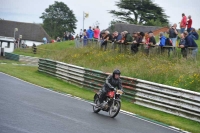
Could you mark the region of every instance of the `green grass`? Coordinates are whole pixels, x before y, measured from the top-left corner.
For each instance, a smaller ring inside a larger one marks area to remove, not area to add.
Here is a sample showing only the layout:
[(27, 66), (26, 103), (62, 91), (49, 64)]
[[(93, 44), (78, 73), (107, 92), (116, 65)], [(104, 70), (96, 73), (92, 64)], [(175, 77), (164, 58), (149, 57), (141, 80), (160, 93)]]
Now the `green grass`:
[[(90, 90), (78, 87), (65, 82), (61, 80), (48, 75), (43, 73), (39, 72), (37, 67), (23, 66), (16, 66), (11, 64), (14, 63), (20, 63), (18, 62), (11, 61), (5, 60), (0, 60), (0, 67), (0, 71), (19, 78), (24, 80), (38, 85), (58, 92), (72, 94), (72, 95), (80, 97), (87, 100), (92, 100), (93, 98), (94, 92)], [(122, 109), (129, 111), (148, 118), (174, 126), (179, 128), (185, 130), (195, 133), (198, 133), (200, 130), (200, 123), (180, 117), (169, 114), (144, 107), (130, 103), (124, 100), (123, 99), (122, 105)], [(1, 64), (2, 63), (8, 63), (6, 64)], [(92, 112), (92, 107), (91, 110)]]
[(52, 43), (38, 46), (37, 49), (37, 54), (33, 54), (32, 48), (31, 47), (26, 49), (17, 49), (13, 52), (16, 54), (24, 55), (28, 56), (39, 57), (48, 57), (46, 56), (54, 54), (54, 52), (62, 51), (66, 49), (74, 46), (74, 41), (64, 41), (66, 42)]
[[(99, 48), (91, 46), (92, 47), (76, 48), (74, 46), (74, 41), (69, 41), (71, 42), (66, 42), (43, 45), (38, 47), (38, 53), (35, 55), (30, 52), (31, 51), (27, 52), (23, 50), (16, 50), (15, 53), (19, 54), (32, 55), (40, 57), (45, 58), (51, 59), (76, 65), (92, 69), (100, 70), (106, 72), (112, 72), (116, 67), (122, 71), (122, 75), (141, 79), (159, 83), (177, 87), (198, 92), (200, 92), (200, 50), (196, 61), (192, 60), (191, 58), (187, 60), (181, 57), (180, 50), (178, 50), (178, 55), (169, 57), (165, 54), (163, 55), (157, 54), (153, 54), (148, 57), (140, 51), (137, 55), (133, 55), (129, 52), (124, 53), (120, 53), (116, 50), (114, 51), (112, 50), (102, 51), (101, 52)], [(200, 40), (197, 41), (200, 48)]]

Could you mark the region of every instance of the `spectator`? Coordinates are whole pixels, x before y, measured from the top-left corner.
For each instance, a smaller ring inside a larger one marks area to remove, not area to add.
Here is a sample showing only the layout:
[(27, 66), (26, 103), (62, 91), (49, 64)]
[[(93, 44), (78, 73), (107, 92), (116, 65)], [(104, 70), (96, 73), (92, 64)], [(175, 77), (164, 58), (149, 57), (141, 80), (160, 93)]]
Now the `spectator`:
[(115, 31), (114, 35), (115, 33), (115, 41), (118, 42), (122, 39), (122, 35), (116, 31)]
[(123, 32), (121, 32), (121, 37), (122, 35), (121, 41), (120, 39), (119, 43), (124, 43), (125, 39), (125, 33)]
[(173, 47), (175, 48), (176, 46), (176, 44), (178, 32), (176, 28), (177, 26), (177, 24), (174, 24), (169, 30), (169, 38), (171, 39)]
[(47, 44), (47, 38), (45, 36), (43, 39), (43, 43), (46, 44)]
[(165, 37), (163, 32), (160, 32), (160, 42), (159, 46), (161, 47), (165, 46), (166, 41), (166, 37)]
[[(189, 36), (187, 31), (184, 32), (185, 42), (185, 47), (187, 48), (188, 47), (192, 47), (193, 48), (192, 52), (192, 56), (195, 58), (197, 54), (198, 50), (198, 46), (194, 40), (190, 35)], [(182, 46), (181, 48), (183, 48)]]
[(92, 39), (94, 34), (93, 30), (91, 29), (91, 25), (87, 31), (88, 39)]
[(107, 48), (107, 43), (110, 37), (110, 35), (109, 31), (106, 31), (102, 34), (103, 38), (101, 45), (101, 51), (103, 48), (103, 46), (105, 51)]
[(87, 34), (86, 29), (84, 29), (83, 38), (83, 46), (86, 46), (88, 41), (88, 38)]
[(15, 40), (15, 49), (19, 47), (19, 42), (17, 38)]
[(198, 40), (199, 38), (199, 36), (195, 29), (196, 28), (192, 28), (192, 30), (189, 34), (194, 40)]
[(57, 37), (56, 42), (60, 42), (61, 41), (59, 37)]
[(188, 57), (187, 56), (187, 52), (186, 43), (184, 36), (184, 34), (181, 34), (180, 39), (181, 37), (179, 44), (179, 48), (181, 48), (181, 53), (184, 58)]
[(81, 39), (83, 35), (83, 33), (82, 28), (80, 31), (79, 37), (80, 36)]
[(138, 48), (140, 44), (141, 43), (145, 43), (143, 37), (144, 39), (144, 35), (146, 35), (142, 32), (140, 32), (138, 38), (137, 36), (137, 40), (133, 41), (133, 43), (131, 47), (131, 49), (133, 53), (137, 53), (138, 52)]
[(144, 40), (145, 38), (144, 43), (145, 41), (144, 46), (144, 50), (147, 55), (149, 54), (149, 39), (150, 41), (149, 34), (147, 33), (145, 33)]
[(155, 46), (156, 45), (156, 41), (152, 31), (150, 31), (149, 34), (149, 45), (151, 46)]
[(181, 32), (182, 34), (185, 30), (187, 23), (187, 18), (183, 12), (182, 17), (182, 19), (180, 23)]
[(63, 41), (65, 41), (66, 32), (64, 32), (63, 35)]
[(69, 40), (69, 34), (70, 33), (66, 32), (65, 37), (65, 41)]
[(99, 39), (100, 37), (100, 31), (99, 26), (95, 26), (97, 27), (94, 29), (94, 39)]
[(191, 15), (188, 16), (187, 27), (187, 32), (190, 33), (192, 29), (191, 26), (192, 28), (192, 22)]
[(131, 34), (127, 32), (129, 31), (124, 31), (125, 37), (124, 44), (127, 44), (133, 41), (133, 39), (131, 35), (129, 35)]
[(79, 39), (80, 36), (77, 34), (75, 37), (75, 39)]
[(73, 37), (71, 33), (69, 33), (68, 36), (68, 40), (72, 40)]

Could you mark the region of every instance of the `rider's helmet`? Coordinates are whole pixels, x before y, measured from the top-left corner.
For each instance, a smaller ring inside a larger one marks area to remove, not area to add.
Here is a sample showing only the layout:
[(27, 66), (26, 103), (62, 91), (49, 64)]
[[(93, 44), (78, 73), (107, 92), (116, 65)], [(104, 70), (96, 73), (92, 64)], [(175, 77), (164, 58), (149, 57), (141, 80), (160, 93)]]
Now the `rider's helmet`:
[(120, 76), (121, 73), (120, 70), (117, 69), (113, 71), (113, 78), (115, 75), (116, 74)]

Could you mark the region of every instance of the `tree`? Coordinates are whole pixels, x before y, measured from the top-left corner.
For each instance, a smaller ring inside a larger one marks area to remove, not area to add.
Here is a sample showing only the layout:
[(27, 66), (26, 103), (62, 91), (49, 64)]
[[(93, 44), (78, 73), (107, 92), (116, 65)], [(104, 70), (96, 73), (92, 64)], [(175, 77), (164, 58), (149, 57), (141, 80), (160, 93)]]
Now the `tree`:
[(62, 2), (60, 2), (54, 1), (56, 2), (52, 5), (50, 5), (46, 10), (45, 8), (45, 12), (43, 12), (41, 17), (39, 17), (43, 19), (43, 26), (46, 31), (50, 36), (54, 38), (60, 36), (62, 36), (65, 31), (71, 32), (74, 33), (74, 31), (76, 28), (76, 24), (77, 20), (72, 10), (70, 10), (68, 6)]
[(137, 24), (144, 25), (148, 24), (149, 21), (160, 21), (160, 23), (168, 25), (166, 24), (170, 23), (168, 21), (168, 16), (164, 13), (164, 9), (160, 7), (156, 4), (154, 3), (150, 0), (121, 0), (118, 2), (116, 2), (116, 6), (120, 9), (120, 11), (112, 10), (108, 12), (112, 14), (120, 20), (124, 22), (126, 22), (130, 24)]

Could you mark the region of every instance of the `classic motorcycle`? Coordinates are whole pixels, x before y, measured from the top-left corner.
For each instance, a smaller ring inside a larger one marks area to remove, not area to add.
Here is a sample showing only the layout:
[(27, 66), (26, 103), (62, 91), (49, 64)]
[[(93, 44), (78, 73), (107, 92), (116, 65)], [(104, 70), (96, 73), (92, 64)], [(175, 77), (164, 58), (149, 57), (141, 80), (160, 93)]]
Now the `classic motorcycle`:
[(114, 89), (114, 91), (109, 91), (106, 96), (106, 98), (102, 106), (100, 107), (96, 105), (99, 105), (99, 100), (101, 93), (101, 91), (95, 94), (94, 97), (93, 111), (96, 113), (97, 113), (102, 110), (103, 111), (109, 112), (109, 116), (112, 118), (116, 117), (118, 114), (120, 110), (121, 106), (121, 102), (120, 97), (123, 93), (123, 91)]

